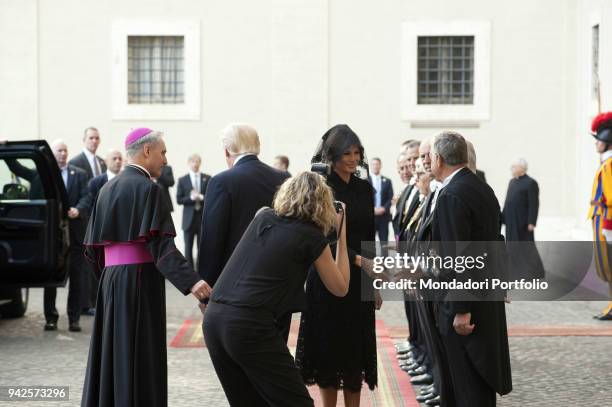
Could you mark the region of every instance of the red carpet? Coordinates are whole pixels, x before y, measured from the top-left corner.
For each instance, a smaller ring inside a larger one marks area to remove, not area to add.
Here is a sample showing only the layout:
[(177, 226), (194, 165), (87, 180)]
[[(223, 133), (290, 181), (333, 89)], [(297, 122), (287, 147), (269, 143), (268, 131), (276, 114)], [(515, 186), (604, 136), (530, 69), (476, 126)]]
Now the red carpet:
[[(361, 406), (402, 407), (416, 407), (420, 405), (415, 401), (415, 395), (407, 374), (400, 369), (397, 363), (394, 342), (388, 330), (382, 321), (377, 320), (378, 368), (378, 386), (372, 393), (364, 386), (361, 393)], [(205, 348), (201, 327), (201, 320), (186, 320), (170, 343), (170, 347), (183, 348)], [(289, 340), (289, 347), (293, 353), (295, 350), (299, 325), (299, 320), (295, 319), (292, 322)], [(309, 391), (317, 406), (322, 404), (317, 386), (310, 386)], [(343, 405), (341, 392), (339, 394), (339, 405)]]

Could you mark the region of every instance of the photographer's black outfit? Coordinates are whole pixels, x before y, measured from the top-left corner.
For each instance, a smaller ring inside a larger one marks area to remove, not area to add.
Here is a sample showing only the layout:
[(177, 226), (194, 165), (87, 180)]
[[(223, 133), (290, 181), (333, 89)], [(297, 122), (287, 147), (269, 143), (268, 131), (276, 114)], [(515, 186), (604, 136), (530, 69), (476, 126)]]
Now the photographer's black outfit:
[(279, 317), (301, 310), (305, 304), (304, 283), (310, 266), (321, 254), (329, 243), (319, 227), (313, 224), (299, 219), (279, 216), (272, 209), (266, 208), (257, 214), (245, 232), (216, 283), (204, 320), (204, 336), (215, 369), (229, 402), (233, 406), (266, 406), (270, 405), (313, 406), (313, 401), (309, 395), (276, 321)]

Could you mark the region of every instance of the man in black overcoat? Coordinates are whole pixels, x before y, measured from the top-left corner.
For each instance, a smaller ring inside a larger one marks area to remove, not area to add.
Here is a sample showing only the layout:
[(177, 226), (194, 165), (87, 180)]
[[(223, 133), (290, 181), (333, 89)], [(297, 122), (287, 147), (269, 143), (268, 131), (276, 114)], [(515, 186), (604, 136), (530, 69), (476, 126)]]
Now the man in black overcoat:
[[(438, 305), (437, 322), (448, 360), (457, 407), (496, 406), (496, 393), (503, 395), (511, 391), (512, 385), (504, 299), (493, 301), (478, 301), (476, 297), (466, 297), (464, 292), (449, 290)], [(468, 159), (466, 140), (456, 132), (443, 132), (432, 140), (431, 161), (432, 171), (438, 181), (442, 182), (435, 205), (436, 216), (432, 225), (433, 240), (443, 242), (440, 255), (451, 254), (455, 256), (469, 252), (470, 245), (461, 251), (456, 251), (459, 246), (453, 242), (491, 242), (494, 248), (500, 232), (499, 204), (491, 188), (466, 167)], [(444, 268), (440, 279), (446, 281), (465, 278), (466, 274), (451, 268)], [(495, 277), (495, 265), (482, 272), (491, 274), (480, 277)], [(454, 252), (446, 251), (444, 247), (454, 247)], [(496, 263), (492, 259), (488, 265)]]

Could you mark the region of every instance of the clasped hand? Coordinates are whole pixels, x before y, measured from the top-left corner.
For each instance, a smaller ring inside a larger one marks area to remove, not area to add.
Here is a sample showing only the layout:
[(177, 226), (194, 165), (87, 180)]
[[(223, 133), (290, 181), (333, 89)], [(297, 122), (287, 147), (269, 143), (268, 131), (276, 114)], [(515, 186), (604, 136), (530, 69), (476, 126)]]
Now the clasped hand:
[(212, 288), (203, 280), (199, 280), (191, 289), (191, 293), (195, 296), (198, 301), (201, 301), (207, 298), (209, 298), (212, 292)]

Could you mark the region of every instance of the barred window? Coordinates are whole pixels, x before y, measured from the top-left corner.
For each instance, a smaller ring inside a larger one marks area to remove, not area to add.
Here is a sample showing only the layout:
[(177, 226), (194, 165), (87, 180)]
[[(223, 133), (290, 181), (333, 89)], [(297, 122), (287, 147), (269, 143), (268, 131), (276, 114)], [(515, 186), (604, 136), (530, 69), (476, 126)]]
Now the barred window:
[(128, 36), (128, 104), (179, 104), (184, 103), (184, 36)]
[(419, 36), (417, 49), (418, 57), (418, 75), (417, 104), (439, 104), (443, 105), (464, 104), (474, 104), (474, 36)]

